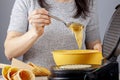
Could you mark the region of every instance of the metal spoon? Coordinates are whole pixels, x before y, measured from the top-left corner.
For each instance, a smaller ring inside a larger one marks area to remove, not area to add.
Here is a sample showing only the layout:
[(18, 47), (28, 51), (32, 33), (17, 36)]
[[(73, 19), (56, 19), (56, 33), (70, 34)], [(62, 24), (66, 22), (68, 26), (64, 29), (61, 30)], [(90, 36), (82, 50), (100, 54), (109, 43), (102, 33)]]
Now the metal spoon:
[[(54, 16), (55, 15), (47, 14), (54, 19), (63, 23), (64, 23), (66, 27), (71, 28), (69, 27), (73, 24), (77, 27), (74, 27), (74, 29), (79, 26), (81, 26), (81, 28), (83, 28), (85, 27), (81, 24), (75, 22), (71, 22), (67, 23), (63, 20), (58, 17)], [(79, 29), (79, 28), (78, 27), (78, 29)]]
[(65, 24), (66, 27), (68, 27), (74, 22), (67, 23), (63, 20), (58, 17), (54, 16), (55, 15), (47, 14), (54, 19), (59, 21)]

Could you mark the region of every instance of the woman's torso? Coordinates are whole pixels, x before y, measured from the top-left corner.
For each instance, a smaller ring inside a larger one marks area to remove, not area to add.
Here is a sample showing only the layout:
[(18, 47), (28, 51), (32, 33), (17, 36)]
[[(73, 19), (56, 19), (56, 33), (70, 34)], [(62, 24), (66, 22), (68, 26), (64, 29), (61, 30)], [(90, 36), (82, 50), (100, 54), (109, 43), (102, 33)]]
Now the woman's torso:
[[(50, 20), (52, 20), (50, 25), (49, 25), (45, 27), (45, 31), (44, 33), (37, 41), (29, 51), (24, 55), (23, 60), (26, 62), (30, 61), (34, 63), (45, 67), (50, 68), (50, 66), (51, 66), (55, 65), (53, 59), (52, 54), (51, 52), (55, 50), (72, 49), (78, 49), (78, 46), (73, 33), (72, 33), (70, 29), (69, 29), (62, 23), (53, 19)], [(49, 11), (51, 14), (57, 16), (67, 22), (77, 22), (83, 24), (85, 28), (84, 29), (83, 38), (83, 42), (82, 49), (85, 49), (85, 35), (86, 27), (89, 21), (89, 17), (85, 20), (81, 18), (76, 18), (78, 19), (72, 18), (72, 17), (75, 12), (74, 6), (75, 8), (75, 4), (74, 2), (62, 3), (57, 2), (53, 0), (47, 0), (47, 4), (48, 2), (51, 6), (51, 7)], [(30, 0), (29, 2), (31, 3), (28, 3), (30, 7), (29, 8), (28, 13), (29, 13), (34, 10), (40, 8), (39, 3), (38, 5), (37, 0)], [(29, 23), (29, 28), (32, 27)]]

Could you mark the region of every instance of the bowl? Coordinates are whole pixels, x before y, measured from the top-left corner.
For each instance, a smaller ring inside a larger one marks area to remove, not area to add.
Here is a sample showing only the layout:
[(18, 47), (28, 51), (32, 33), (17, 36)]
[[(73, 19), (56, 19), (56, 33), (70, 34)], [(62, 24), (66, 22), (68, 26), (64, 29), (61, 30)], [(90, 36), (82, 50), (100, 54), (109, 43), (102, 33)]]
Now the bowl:
[(52, 52), (54, 61), (56, 64), (57, 65), (61, 65), (76, 64), (90, 64), (97, 65), (101, 65), (103, 57), (102, 58), (102, 53), (97, 50), (56, 50)]

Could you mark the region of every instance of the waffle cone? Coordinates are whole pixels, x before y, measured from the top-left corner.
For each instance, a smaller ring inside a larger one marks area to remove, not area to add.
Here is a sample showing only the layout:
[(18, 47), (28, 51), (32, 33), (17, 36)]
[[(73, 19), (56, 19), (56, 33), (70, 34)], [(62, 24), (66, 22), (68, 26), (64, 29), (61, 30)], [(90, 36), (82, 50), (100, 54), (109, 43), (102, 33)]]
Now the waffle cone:
[(12, 76), (12, 80), (35, 80), (35, 76), (34, 75), (31, 71), (23, 69), (19, 70), (16, 74)]
[(12, 67), (10, 66), (5, 66), (2, 70), (2, 75), (4, 79), (4, 80), (8, 80), (7, 73), (8, 75), (8, 70)]
[(28, 64), (33, 67), (33, 70), (32, 70), (35, 75), (38, 76), (49, 76), (51, 74), (49, 70), (48, 69), (34, 64), (30, 62)]
[(19, 69), (15, 67), (10, 67), (12, 68), (9, 68), (7, 75), (8, 80), (12, 80), (12, 76), (17, 73), (17, 72)]

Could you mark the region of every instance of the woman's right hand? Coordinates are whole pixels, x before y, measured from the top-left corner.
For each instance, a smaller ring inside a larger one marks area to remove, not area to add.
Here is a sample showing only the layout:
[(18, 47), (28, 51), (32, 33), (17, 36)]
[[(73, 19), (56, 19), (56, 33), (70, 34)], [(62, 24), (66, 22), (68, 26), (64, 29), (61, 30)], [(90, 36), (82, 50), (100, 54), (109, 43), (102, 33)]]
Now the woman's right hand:
[(39, 9), (32, 11), (28, 18), (29, 22), (33, 27), (30, 29), (38, 34), (37, 35), (41, 36), (44, 32), (44, 26), (49, 25), (51, 22), (51, 20), (49, 16), (48, 15), (48, 11), (43, 8)]

